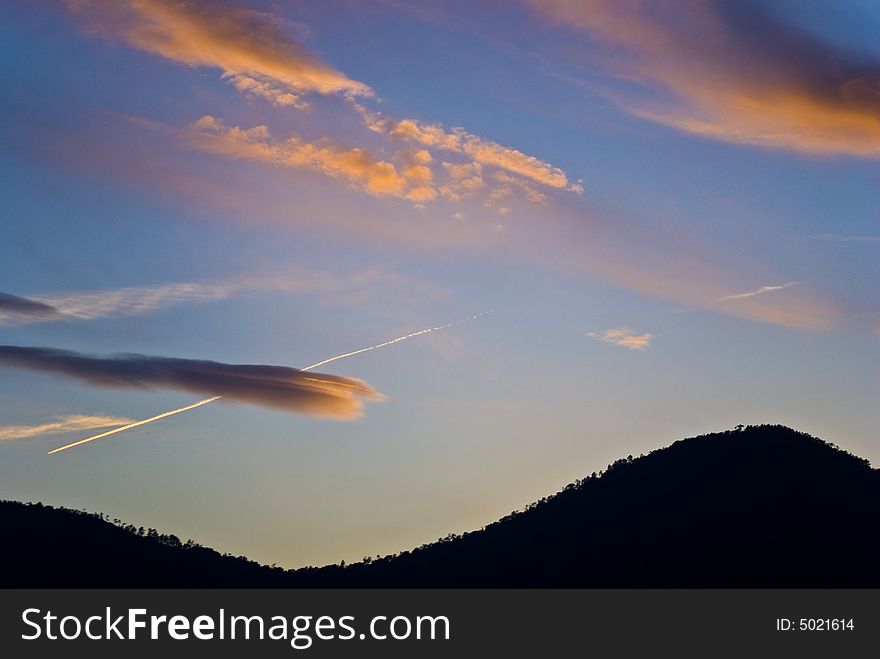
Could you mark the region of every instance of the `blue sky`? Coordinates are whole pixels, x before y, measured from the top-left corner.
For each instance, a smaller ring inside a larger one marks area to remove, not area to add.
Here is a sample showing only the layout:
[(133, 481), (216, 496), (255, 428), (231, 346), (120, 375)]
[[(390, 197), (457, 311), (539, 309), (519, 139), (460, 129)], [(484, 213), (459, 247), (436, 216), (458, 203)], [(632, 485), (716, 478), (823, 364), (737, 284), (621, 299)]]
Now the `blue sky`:
[[(220, 372), (195, 384), (136, 371), (96, 387), (94, 374), (66, 371), (34, 352), (23, 362), (0, 349), (0, 497), (87, 508), (270, 563), (297, 567), (388, 553), (482, 525), (622, 456), (646, 452), (678, 438), (747, 423), (787, 423), (877, 462), (878, 270), (880, 187), (880, 56), (874, 39), (880, 13), (871, 2), (776, 3), (772, 15), (747, 2), (657, 3), (648, 11), (626, 2), (422, 3), (178, 3), (134, 1), (12, 4), (0, 9), (2, 38), (0, 293), (52, 306), (54, 315), (31, 313), (0, 295), (0, 345), (65, 350), (107, 358), (122, 353), (287, 369), (493, 309), (492, 314), (328, 365), (321, 372), (367, 383), (384, 401), (360, 400), (335, 384), (307, 407), (305, 385), (292, 370), (288, 402), (267, 399), (250, 384), (233, 390)], [(120, 424), (189, 404), (223, 390), (230, 399), (47, 457), (47, 451)]]

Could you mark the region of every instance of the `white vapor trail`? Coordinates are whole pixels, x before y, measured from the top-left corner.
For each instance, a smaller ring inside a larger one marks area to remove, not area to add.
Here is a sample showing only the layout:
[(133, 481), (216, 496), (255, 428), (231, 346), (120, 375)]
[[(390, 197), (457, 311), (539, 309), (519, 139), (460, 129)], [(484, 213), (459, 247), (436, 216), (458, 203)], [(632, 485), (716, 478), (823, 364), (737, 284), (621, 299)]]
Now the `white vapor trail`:
[(767, 293), (785, 289), (799, 284), (801, 282), (795, 281), (791, 281), (783, 284), (763, 286), (754, 290), (741, 293), (733, 294), (718, 298), (717, 302), (740, 299), (748, 298)]
[[(162, 413), (149, 418), (133, 422), (111, 430), (59, 447), (48, 452), (50, 455), (99, 439), (103, 438), (165, 418), (200, 407), (219, 400), (223, 396), (214, 396), (180, 408)], [(343, 359), (369, 351), (381, 348), (419, 336), (442, 330), (481, 317), (493, 311), (489, 310), (446, 325), (424, 329), (381, 343), (331, 357), (300, 369), (302, 371), (308, 371), (337, 360)]]
[(49, 455), (89, 442), (102, 438), (167, 417), (202, 406), (215, 401), (222, 397), (216, 396), (198, 402), (194, 404), (173, 410), (145, 419), (130, 423), (114, 429), (100, 433), (91, 437), (71, 443), (67, 445), (54, 449), (48, 452)]

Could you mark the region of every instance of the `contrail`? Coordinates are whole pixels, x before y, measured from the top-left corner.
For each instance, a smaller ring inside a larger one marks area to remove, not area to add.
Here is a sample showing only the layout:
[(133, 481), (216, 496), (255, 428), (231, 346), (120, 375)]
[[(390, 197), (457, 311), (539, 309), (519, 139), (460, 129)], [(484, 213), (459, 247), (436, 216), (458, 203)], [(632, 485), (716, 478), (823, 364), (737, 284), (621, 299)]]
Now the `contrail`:
[(763, 286), (755, 290), (724, 296), (717, 299), (716, 302), (748, 298), (767, 293), (785, 289), (792, 286), (798, 285), (801, 282), (795, 281), (791, 281), (783, 284)]
[(300, 370), (307, 371), (337, 360), (353, 356), (361, 353), (380, 348), (418, 336), (450, 327), (457, 323), (452, 323), (442, 326), (425, 329), (406, 335), (375, 345), (363, 348), (326, 359), (306, 367)]
[[(47, 452), (50, 455), (99, 439), (103, 438), (165, 418), (200, 407), (219, 400), (223, 396), (214, 396), (184, 407), (162, 413), (158, 415), (131, 423), (57, 448)], [(436, 327), (428, 328), (404, 335), (388, 341), (331, 357), (300, 369), (304, 371), (308, 371), (331, 362), (381, 348), (412, 338), (448, 328), (470, 320), (474, 320), (493, 311), (489, 310), (452, 323)]]
[(158, 415), (142, 420), (137, 421), (96, 435), (52, 450), (48, 452), (49, 455), (92, 441), (102, 438), (136, 427), (164, 418), (199, 407), (218, 400), (222, 396), (215, 396), (181, 408), (162, 413)]

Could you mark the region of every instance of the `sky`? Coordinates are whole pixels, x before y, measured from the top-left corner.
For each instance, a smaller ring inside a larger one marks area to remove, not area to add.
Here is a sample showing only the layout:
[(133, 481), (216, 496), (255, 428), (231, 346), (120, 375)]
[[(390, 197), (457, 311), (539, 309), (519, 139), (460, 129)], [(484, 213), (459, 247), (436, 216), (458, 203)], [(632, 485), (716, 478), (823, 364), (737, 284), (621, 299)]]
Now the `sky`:
[[(298, 568), (391, 553), (484, 525), (626, 455), (639, 455), (684, 437), (755, 423), (784, 423), (879, 463), (880, 212), (880, 6), (865, 0), (808, 2), (547, 0), (512, 2), (221, 2), (72, 0), (54, 3), (5, 2), (0, 10), (0, 176), (0, 497), (86, 509), (267, 563)], [(216, 402), (52, 455), (54, 448), (215, 396)], [(316, 362), (436, 326), (437, 330), (303, 371)]]

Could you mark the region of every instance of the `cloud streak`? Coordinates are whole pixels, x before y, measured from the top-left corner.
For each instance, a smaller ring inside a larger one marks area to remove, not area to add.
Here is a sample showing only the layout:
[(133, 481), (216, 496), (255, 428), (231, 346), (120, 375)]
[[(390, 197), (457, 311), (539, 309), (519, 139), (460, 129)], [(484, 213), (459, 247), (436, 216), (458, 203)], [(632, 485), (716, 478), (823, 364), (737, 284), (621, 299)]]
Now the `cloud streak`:
[(90, 31), (122, 40), (132, 47), (193, 67), (216, 68), (242, 92), (262, 96), (279, 105), (300, 105), (303, 93), (369, 95), (369, 87), (349, 78), (318, 58), (284, 31), (284, 22), (275, 16), (250, 9), (233, 7), (221, 2), (206, 3), (182, 0), (70, 0), (68, 6)]
[(88, 320), (116, 316), (132, 316), (145, 315), (167, 307), (188, 303), (199, 303), (221, 300), (240, 292), (248, 287), (243, 280), (222, 282), (217, 284), (195, 283), (178, 283), (149, 287), (127, 287), (41, 296), (40, 301), (28, 300), (32, 307), (19, 309), (5, 306), (3, 297), (0, 297), (0, 325), (19, 325), (49, 322), (67, 319)]
[(343, 276), (315, 270), (304, 269), (275, 273), (226, 277), (213, 282), (178, 282), (154, 286), (124, 287), (91, 291), (45, 294), (34, 300), (0, 293), (0, 325), (15, 325), (41, 323), (66, 319), (89, 320), (119, 316), (142, 316), (178, 305), (207, 303), (232, 298), (249, 292), (268, 291), (295, 294), (314, 294), (344, 299), (361, 294), (371, 285), (416, 287), (421, 295), (439, 297), (443, 293), (424, 282), (411, 281), (389, 272), (374, 268)]
[(756, 296), (781, 290), (797, 285), (799, 282), (794, 281), (778, 285), (767, 285), (754, 290), (728, 295), (718, 298), (718, 302), (751, 298)]
[(308, 372), (286, 366), (229, 364), (211, 361), (160, 357), (131, 354), (107, 356), (94, 356), (68, 351), (42, 347), (0, 346), (0, 365), (59, 375), (100, 387), (124, 389), (169, 389), (204, 395), (221, 396), (228, 401), (253, 404), (285, 411), (339, 419), (351, 419), (361, 415), (363, 401), (381, 400), (382, 395), (363, 381), (346, 377)]
[(611, 65), (620, 74), (647, 89), (662, 89), (675, 99), (664, 103), (625, 98), (614, 92), (610, 93), (632, 114), (685, 131), (726, 141), (821, 154), (844, 154), (875, 158), (880, 157), (880, 64), (869, 56), (848, 51), (809, 34), (778, 17), (764, 5), (742, 0), (697, 0), (689, 3), (664, 0), (647, 4), (633, 0), (532, 0), (531, 4), (551, 20), (583, 30), (604, 46), (616, 49), (618, 56)]
[(130, 424), (132, 420), (127, 418), (98, 415), (67, 415), (60, 417), (55, 421), (34, 425), (14, 425), (0, 426), (0, 441), (23, 439), (44, 435), (77, 432)]
[(244, 281), (229, 281), (214, 284), (206, 283), (176, 283), (158, 286), (130, 287), (54, 295), (44, 298), (58, 310), (60, 317), (87, 320), (116, 316), (132, 316), (145, 315), (167, 307), (188, 303), (201, 303), (222, 300), (232, 296), (247, 288)]
[(608, 329), (600, 333), (590, 332), (586, 334), (589, 338), (594, 338), (600, 341), (621, 347), (632, 350), (644, 351), (650, 346), (652, 338), (652, 333), (636, 334), (634, 330), (627, 326), (621, 326), (616, 328)]

